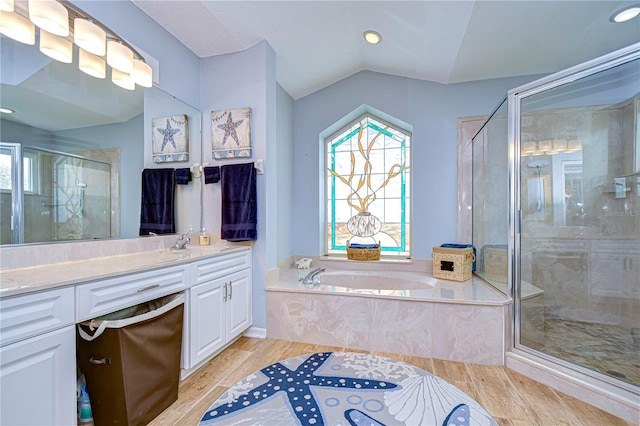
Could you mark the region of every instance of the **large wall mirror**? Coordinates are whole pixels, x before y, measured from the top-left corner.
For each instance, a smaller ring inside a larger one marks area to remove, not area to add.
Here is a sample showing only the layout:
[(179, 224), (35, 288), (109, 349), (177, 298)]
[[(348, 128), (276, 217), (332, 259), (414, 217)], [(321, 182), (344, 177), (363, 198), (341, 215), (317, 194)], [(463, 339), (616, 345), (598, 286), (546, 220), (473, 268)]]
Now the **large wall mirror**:
[[(97, 79), (80, 72), (77, 65), (57, 62), (40, 53), (37, 46), (28, 46), (3, 37), (0, 41), (0, 103), (14, 113), (0, 113), (0, 241), (1, 245), (112, 238), (129, 238), (138, 236), (139, 230), (141, 186), (141, 172), (144, 167), (152, 167), (150, 158), (145, 158), (145, 144), (149, 144), (151, 128), (147, 124), (155, 117), (183, 114), (188, 115), (192, 162), (200, 157), (200, 111), (156, 88), (140, 88), (130, 91), (114, 85), (109, 78)], [(199, 201), (195, 184), (176, 195)], [(188, 216), (181, 219), (197, 227), (200, 221), (198, 207)], [(188, 167), (191, 163), (165, 163), (164, 167)], [(186, 229), (186, 222), (177, 224), (176, 229)]]

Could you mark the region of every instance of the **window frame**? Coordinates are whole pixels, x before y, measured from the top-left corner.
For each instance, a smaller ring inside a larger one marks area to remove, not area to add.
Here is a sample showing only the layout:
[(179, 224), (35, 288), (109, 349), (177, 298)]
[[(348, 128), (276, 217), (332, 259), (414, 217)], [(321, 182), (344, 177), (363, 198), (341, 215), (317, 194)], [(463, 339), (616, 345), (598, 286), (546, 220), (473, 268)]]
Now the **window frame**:
[[(335, 199), (335, 194), (331, 194), (334, 187), (329, 183), (337, 178), (329, 170), (332, 166), (332, 155), (328, 144), (336, 142), (337, 136), (368, 119), (391, 128), (396, 132), (404, 135), (405, 139), (398, 143), (403, 144), (401, 157), (405, 159), (404, 164), (405, 169), (400, 175), (402, 188), (402, 193), (400, 201), (401, 207), (400, 231), (401, 245), (397, 247), (383, 247), (381, 251), (381, 257), (393, 259), (403, 258), (412, 259), (412, 217), (413, 209), (412, 204), (413, 192), (412, 163), (413, 159), (412, 150), (413, 135), (412, 131), (401, 125), (380, 117), (381, 116), (367, 110), (354, 118), (344, 117), (348, 122), (326, 136), (321, 137), (321, 158), (323, 158), (322, 181), (324, 188), (323, 192), (322, 207), (324, 212), (323, 231), (323, 244), (325, 256), (340, 257), (347, 257), (346, 245), (335, 245), (335, 221), (335, 210), (328, 204)], [(347, 140), (354, 137), (358, 131), (356, 127), (348, 138), (343, 136), (341, 139)], [(373, 123), (369, 123), (368, 127), (384, 132), (384, 128), (379, 128)], [(330, 230), (332, 235), (330, 240)]]

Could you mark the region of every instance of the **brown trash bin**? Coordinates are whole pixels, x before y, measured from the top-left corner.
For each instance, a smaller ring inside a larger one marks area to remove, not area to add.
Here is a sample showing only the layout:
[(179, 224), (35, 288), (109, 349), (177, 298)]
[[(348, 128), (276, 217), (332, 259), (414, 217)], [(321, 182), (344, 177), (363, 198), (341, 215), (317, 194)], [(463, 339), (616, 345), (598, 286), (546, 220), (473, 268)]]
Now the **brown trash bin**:
[(79, 324), (77, 334), (77, 354), (79, 368), (85, 376), (95, 425), (146, 425), (176, 400), (178, 395), (184, 303), (184, 294), (176, 294), (139, 305), (131, 317), (108, 320), (105, 316)]

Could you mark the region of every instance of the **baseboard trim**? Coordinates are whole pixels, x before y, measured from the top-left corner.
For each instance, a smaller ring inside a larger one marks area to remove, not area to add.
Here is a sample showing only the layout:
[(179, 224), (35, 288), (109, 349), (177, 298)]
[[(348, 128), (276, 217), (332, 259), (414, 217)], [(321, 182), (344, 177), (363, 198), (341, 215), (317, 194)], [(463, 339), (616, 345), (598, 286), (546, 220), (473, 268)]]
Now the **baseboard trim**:
[(246, 337), (264, 339), (267, 337), (266, 328), (252, 327), (251, 327), (246, 331), (242, 334)]
[(636, 422), (640, 415), (639, 403), (640, 398), (638, 394), (609, 384), (588, 376), (573, 371), (530, 354), (526, 354), (516, 349), (507, 353), (506, 367), (562, 392), (632, 423)]

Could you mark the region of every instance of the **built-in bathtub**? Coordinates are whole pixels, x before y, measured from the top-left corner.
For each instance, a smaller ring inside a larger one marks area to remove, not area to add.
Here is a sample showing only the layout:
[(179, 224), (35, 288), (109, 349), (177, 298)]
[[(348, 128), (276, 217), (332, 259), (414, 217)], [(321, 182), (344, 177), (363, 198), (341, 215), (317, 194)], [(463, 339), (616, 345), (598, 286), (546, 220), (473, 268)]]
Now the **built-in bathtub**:
[(510, 299), (475, 277), (465, 282), (446, 281), (433, 278), (431, 272), (423, 270), (404, 271), (402, 265), (378, 264), (383, 270), (353, 270), (346, 267), (349, 263), (316, 262), (314, 266), (327, 266), (327, 270), (320, 274), (320, 285), (306, 285), (298, 280), (301, 272), (294, 268), (281, 268), (277, 279), (269, 280), (266, 291), (267, 311), (267, 337), (334, 346), (494, 365), (504, 365), (505, 328), (509, 323)]

